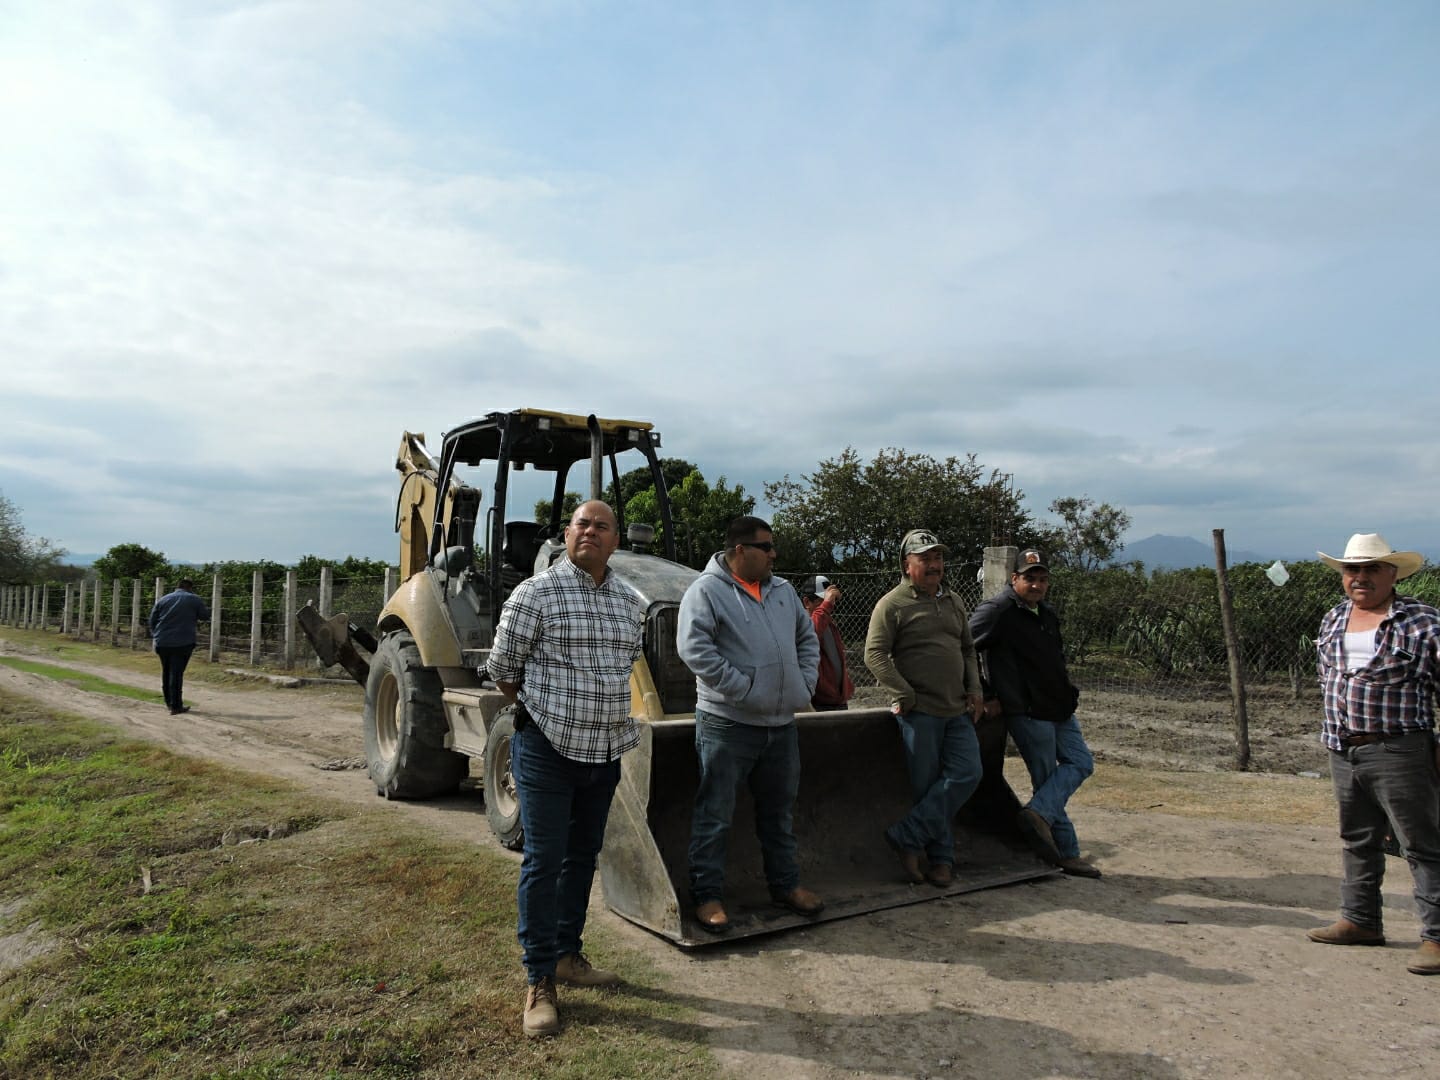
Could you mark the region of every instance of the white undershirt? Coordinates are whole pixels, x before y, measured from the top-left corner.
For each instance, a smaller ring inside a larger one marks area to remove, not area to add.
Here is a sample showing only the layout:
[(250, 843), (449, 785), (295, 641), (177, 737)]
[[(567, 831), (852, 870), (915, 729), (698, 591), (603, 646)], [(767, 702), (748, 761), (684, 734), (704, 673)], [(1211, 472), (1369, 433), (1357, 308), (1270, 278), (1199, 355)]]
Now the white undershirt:
[(1376, 654), (1376, 634), (1374, 630), (1356, 632), (1345, 632), (1344, 637), (1345, 665), (1347, 671), (1354, 672), (1368, 665)]

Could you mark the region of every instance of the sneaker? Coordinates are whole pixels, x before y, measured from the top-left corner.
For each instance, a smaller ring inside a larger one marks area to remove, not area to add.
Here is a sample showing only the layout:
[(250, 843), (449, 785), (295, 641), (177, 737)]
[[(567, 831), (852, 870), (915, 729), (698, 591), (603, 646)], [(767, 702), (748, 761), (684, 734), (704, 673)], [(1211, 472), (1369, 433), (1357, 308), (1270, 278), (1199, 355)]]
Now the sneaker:
[(1063, 858), (1055, 844), (1049, 823), (1033, 809), (1026, 807), (1019, 812), (1016, 821), (1017, 826), (1025, 837), (1036, 854), (1053, 865), (1059, 866)]
[(1098, 879), (1102, 876), (1101, 871), (1091, 863), (1077, 856), (1077, 857), (1062, 859), (1058, 865), (1062, 872), (1067, 875)]
[(1413, 955), (1411, 963), (1407, 967), (1408, 972), (1421, 975), (1440, 975), (1440, 942), (1426, 939), (1421, 941), (1418, 949)]
[(1385, 939), (1381, 931), (1362, 927), (1346, 919), (1341, 919), (1328, 926), (1308, 931), (1307, 936), (1311, 941), (1324, 944), (1346, 946), (1384, 946)]
[(543, 977), (538, 982), (528, 986), (523, 1022), (524, 1035), (531, 1037), (554, 1036), (559, 1030), (558, 1001), (553, 977)]
[(563, 956), (558, 960), (556, 970), (556, 981), (571, 986), (589, 987), (617, 985), (622, 981), (619, 976), (611, 972), (594, 967), (582, 953), (571, 953)]

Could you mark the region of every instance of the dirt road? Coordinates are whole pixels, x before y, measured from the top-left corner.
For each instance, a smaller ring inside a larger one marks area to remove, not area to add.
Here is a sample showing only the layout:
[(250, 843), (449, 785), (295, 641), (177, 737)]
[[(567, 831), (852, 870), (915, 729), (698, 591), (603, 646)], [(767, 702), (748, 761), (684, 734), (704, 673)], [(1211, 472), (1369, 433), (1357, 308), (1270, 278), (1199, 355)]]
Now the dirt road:
[[(1302, 931), (1333, 918), (1339, 850), (1331, 830), (1081, 808), (1075, 812), (1084, 847), (1105, 871), (1100, 882), (1062, 878), (949, 898), (687, 954), (593, 905), (598, 961), (609, 939), (641, 951), (669, 978), (666, 991), (695, 1007), (722, 1064), (735, 1075), (787, 1078), (964, 1076), (1016, 1080), (1056, 1077), (1347, 1077), (1428, 1078), (1440, 1074), (1440, 978), (1423, 979), (1403, 970), (1418, 934), (1403, 862), (1388, 860), (1386, 949), (1343, 949), (1309, 944)], [(0, 685), (193, 755), (296, 782), (380, 813), (401, 814), (459, 840), (492, 846), (478, 793), (427, 803), (389, 803), (378, 800), (362, 771), (316, 767), (362, 756), (358, 688), (230, 690), (187, 684), (194, 712), (173, 718), (162, 707), (82, 692), (37, 676), (0, 668)], [(149, 686), (155, 682), (109, 668), (93, 670), (114, 681)]]

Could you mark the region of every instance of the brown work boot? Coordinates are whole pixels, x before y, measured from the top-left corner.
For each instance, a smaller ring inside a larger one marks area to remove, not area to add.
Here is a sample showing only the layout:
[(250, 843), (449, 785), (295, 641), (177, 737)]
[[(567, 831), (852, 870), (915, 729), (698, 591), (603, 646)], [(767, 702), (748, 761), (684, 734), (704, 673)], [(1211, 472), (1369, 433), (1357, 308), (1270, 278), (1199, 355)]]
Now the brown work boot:
[(1412, 958), (1412, 962), (1407, 967), (1407, 972), (1422, 975), (1440, 975), (1440, 942), (1424, 938)]
[(558, 982), (572, 986), (591, 987), (617, 985), (622, 981), (619, 976), (611, 972), (594, 967), (582, 953), (565, 954), (557, 961), (556, 978)]
[(1385, 939), (1381, 931), (1364, 928), (1346, 919), (1342, 918), (1328, 926), (1307, 931), (1308, 940), (1324, 944), (1346, 946), (1384, 946)]
[(903, 872), (910, 883), (918, 884), (925, 881), (925, 874), (922, 866), (923, 856), (921, 852), (905, 849), (893, 838), (888, 829), (883, 833), (886, 844), (897, 854)]
[(801, 886), (797, 886), (788, 892), (771, 894), (774, 902), (798, 914), (808, 916), (818, 915), (825, 907), (824, 901), (814, 892)]
[(1016, 824), (1036, 854), (1052, 865), (1059, 866), (1063, 858), (1055, 844), (1049, 823), (1042, 816), (1026, 806), (1017, 815)]
[(1059, 868), (1067, 875), (1097, 879), (1102, 876), (1101, 871), (1091, 863), (1077, 856), (1063, 859), (1058, 864)]
[(930, 865), (924, 878), (931, 884), (937, 887), (946, 888), (952, 885), (954, 881), (954, 869), (950, 863), (937, 862)]
[(695, 910), (695, 917), (702, 928), (709, 932), (718, 934), (728, 931), (730, 923), (721, 901), (717, 900), (711, 900), (699, 904)]
[(528, 987), (523, 1022), (524, 1035), (531, 1037), (553, 1036), (559, 1032), (558, 1002), (554, 978), (546, 976)]

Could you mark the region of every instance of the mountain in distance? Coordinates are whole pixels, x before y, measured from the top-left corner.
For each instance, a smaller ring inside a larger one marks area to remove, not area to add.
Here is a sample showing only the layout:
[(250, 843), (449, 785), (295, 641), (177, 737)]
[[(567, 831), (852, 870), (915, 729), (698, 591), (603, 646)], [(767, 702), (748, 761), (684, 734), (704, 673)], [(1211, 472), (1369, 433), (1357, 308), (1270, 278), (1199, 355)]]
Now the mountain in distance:
[[(1188, 537), (1157, 534), (1126, 545), (1115, 557), (1116, 564), (1139, 560), (1147, 571), (1180, 569), (1202, 567), (1214, 568), (1215, 556), (1213, 545)], [(1230, 548), (1227, 544), (1227, 562), (1231, 566), (1249, 562), (1274, 561), (1254, 553)]]

